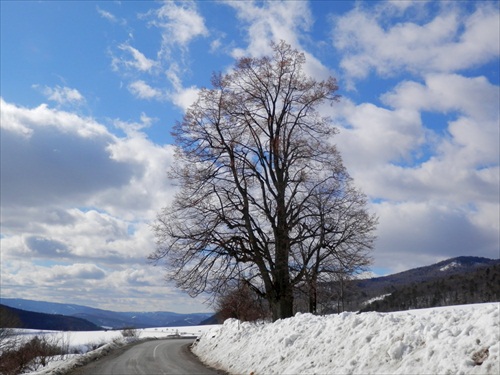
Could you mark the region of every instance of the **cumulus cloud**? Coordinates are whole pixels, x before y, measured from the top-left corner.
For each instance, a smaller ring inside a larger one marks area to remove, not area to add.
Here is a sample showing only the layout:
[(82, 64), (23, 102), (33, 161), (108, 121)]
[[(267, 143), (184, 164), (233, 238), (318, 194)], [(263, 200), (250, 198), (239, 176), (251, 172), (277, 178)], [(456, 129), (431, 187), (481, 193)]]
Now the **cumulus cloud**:
[(208, 29), (206, 28), (204, 18), (198, 11), (196, 2), (192, 1), (184, 1), (180, 2), (168, 1), (163, 3), (159, 9), (149, 12), (147, 16), (151, 17), (150, 24), (162, 29), (162, 37), (164, 52), (168, 57), (170, 46), (175, 45), (182, 47), (186, 47), (194, 38), (208, 35)]
[[(459, 7), (443, 6), (433, 18), (420, 24), (415, 22), (396, 22), (387, 27), (384, 8), (377, 14), (373, 14), (373, 8), (367, 9), (358, 6), (347, 14), (335, 18), (332, 33), (334, 46), (342, 53), (341, 66), (348, 76), (357, 79), (366, 77), (372, 69), (378, 74), (384, 76), (392, 76), (401, 71), (407, 71), (417, 74), (433, 72), (453, 72), (471, 68), (499, 57), (500, 49), (499, 10), (491, 3), (478, 3), (475, 12), (463, 15)], [(414, 4), (407, 3), (409, 9)]]
[[(385, 2), (371, 7), (361, 3), (348, 13), (335, 17), (332, 30), (333, 45), (341, 55), (340, 62), (346, 83), (361, 82), (371, 74), (396, 82), (393, 88), (381, 93), (377, 102), (356, 103), (346, 97), (330, 113), (341, 130), (336, 142), (356, 182), (373, 200), (373, 209), (380, 217), (376, 253), (376, 264), (399, 270), (435, 262), (458, 254), (498, 257), (500, 223), (499, 204), (500, 188), (498, 106), (500, 89), (483, 76), (470, 76), (472, 69), (499, 58), (498, 10), (489, 3), (475, 3), (472, 11), (465, 12), (460, 4), (442, 3), (436, 8), (424, 2)], [(411, 254), (412, 262), (400, 261), (405, 254)]]
[(79, 280), (79, 281), (87, 279), (95, 280), (99, 280), (105, 278), (106, 272), (100, 268), (93, 264), (84, 264), (76, 263), (71, 265), (65, 266), (58, 265), (51, 268), (51, 273), (44, 278), (41, 278), (49, 282), (57, 281), (70, 280)]
[(51, 109), (44, 105), (31, 109), (19, 107), (2, 100), (1, 125), (1, 158), (2, 178), (0, 184), (2, 192), (1, 197), (2, 209), (17, 205), (34, 206), (58, 201), (79, 200), (85, 201), (85, 196), (106, 187), (114, 187), (126, 183), (134, 172), (132, 166), (117, 162), (110, 157), (109, 144), (117, 141), (103, 126), (90, 119), (86, 119), (71, 113)]
[(425, 140), (425, 131), (422, 127), (421, 119), (417, 111), (408, 109), (392, 110), (377, 106), (371, 103), (362, 103), (358, 105), (344, 98), (339, 105), (335, 107), (337, 119), (341, 118), (341, 123), (344, 128), (338, 138), (339, 146), (345, 155), (345, 159), (353, 169), (363, 172), (370, 170), (375, 166), (393, 162), (397, 162), (410, 159), (412, 154)]
[[(173, 159), (173, 147), (154, 144), (141, 130), (155, 120), (143, 113), (139, 123), (121, 121), (120, 125), (125, 131), (125, 137), (116, 137), (105, 126), (91, 119), (42, 105), (34, 108), (21, 107), (1, 99), (1, 178), (2, 234), (0, 241), (2, 252), (2, 293), (15, 293), (20, 297), (36, 299), (36, 293), (29, 289), (30, 285), (57, 301), (64, 288), (75, 288), (92, 291), (98, 299), (101, 292), (107, 295), (115, 290), (118, 296), (120, 288), (144, 288), (139, 292), (130, 290), (130, 296), (151, 293), (160, 300), (161, 288), (165, 294), (171, 293), (165, 285), (160, 271), (147, 276), (133, 271), (144, 268), (146, 256), (155, 248), (154, 239), (148, 223), (155, 217), (158, 208), (167, 204), (172, 198), (175, 190), (165, 175)], [(125, 285), (116, 282), (113, 277), (121, 273), (133, 275)], [(15, 292), (20, 285), (27, 288), (22, 296)], [(148, 291), (146, 285), (154, 285), (153, 289)], [(24, 262), (27, 258), (35, 263)]]
[[(382, 96), (382, 100), (389, 108), (367, 103), (355, 104), (347, 100), (342, 101), (337, 108), (337, 123), (342, 127), (336, 141), (347, 165), (359, 186), (377, 202), (372, 207), (380, 217), (376, 262), (397, 270), (427, 264), (456, 255), (459, 250), (463, 254), (474, 254), (494, 258), (498, 257), (500, 219), (498, 198), (500, 194), (499, 143), (499, 89), (482, 77), (466, 77), (455, 74), (430, 74), (423, 83), (404, 81)], [(402, 254), (412, 254), (413, 263), (405, 262), (398, 265), (392, 259), (401, 259)], [(431, 115), (424, 118), (424, 112)]]

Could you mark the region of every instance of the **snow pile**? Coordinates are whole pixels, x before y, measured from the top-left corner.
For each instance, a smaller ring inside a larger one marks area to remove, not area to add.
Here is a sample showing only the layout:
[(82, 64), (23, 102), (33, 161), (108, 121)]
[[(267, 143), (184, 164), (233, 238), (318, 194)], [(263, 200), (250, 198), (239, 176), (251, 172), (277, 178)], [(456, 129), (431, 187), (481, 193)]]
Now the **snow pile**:
[(298, 314), (292, 318), (266, 324), (241, 323), (236, 320), (229, 320), (223, 325), (208, 331), (200, 337), (193, 350), (205, 364), (236, 374), (414, 374), (500, 374), (500, 303), (483, 304), (458, 306), (389, 313), (345, 313), (327, 316), (316, 316), (309, 314)]

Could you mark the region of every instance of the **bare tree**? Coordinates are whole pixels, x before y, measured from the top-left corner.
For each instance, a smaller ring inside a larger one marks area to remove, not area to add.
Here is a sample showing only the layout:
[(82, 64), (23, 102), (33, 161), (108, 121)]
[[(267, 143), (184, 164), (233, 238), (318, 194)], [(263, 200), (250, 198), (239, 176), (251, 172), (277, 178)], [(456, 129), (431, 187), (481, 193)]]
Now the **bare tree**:
[(318, 282), (326, 283), (334, 279), (344, 278), (349, 275), (365, 270), (371, 261), (369, 254), (375, 238), (373, 234), (377, 223), (377, 218), (373, 215), (369, 215), (366, 210), (367, 201), (365, 195), (353, 187), (351, 178), (344, 173), (331, 180), (320, 189), (312, 189), (310, 203), (302, 212), (303, 218), (296, 227), (295, 235), (296, 241), (294, 248), (301, 250), (297, 252), (292, 252), (295, 262), (304, 273), (304, 279), (309, 299), (309, 312), (316, 313), (317, 309)]
[[(337, 82), (332, 78), (319, 82), (305, 75), (302, 69), (305, 59), (303, 54), (282, 42), (273, 46), (274, 55), (262, 58), (241, 58), (231, 73), (212, 77), (213, 88), (201, 90), (198, 99), (187, 111), (182, 122), (176, 124), (173, 134), (177, 143), (176, 162), (170, 175), (180, 182), (180, 190), (172, 204), (161, 211), (153, 227), (158, 247), (149, 259), (165, 264), (168, 279), (176, 281), (178, 286), (195, 295), (205, 292), (214, 293), (224, 290), (228, 280), (245, 280), (249, 287), (269, 302), (274, 320), (293, 316), (293, 287), (301, 282), (315, 265), (319, 267), (335, 257), (342, 258), (347, 249), (338, 245), (349, 241), (351, 248), (356, 246), (356, 228), (367, 228), (357, 241), (364, 250), (371, 249), (372, 239), (369, 234), (374, 228), (376, 220), (365, 212), (363, 195), (351, 188), (351, 180), (342, 163), (341, 157), (331, 140), (337, 130), (316, 110), (319, 104), (336, 101)], [(352, 220), (352, 225), (342, 225), (344, 220)], [(324, 272), (318, 268), (312, 275)], [(336, 209), (346, 210), (341, 215)]]

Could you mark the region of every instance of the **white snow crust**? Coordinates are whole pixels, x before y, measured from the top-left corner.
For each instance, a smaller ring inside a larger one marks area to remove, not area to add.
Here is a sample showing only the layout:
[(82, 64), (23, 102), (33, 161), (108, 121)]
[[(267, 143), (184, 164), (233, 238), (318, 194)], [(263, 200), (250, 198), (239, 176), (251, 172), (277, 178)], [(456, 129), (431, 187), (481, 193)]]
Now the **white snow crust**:
[(294, 317), (272, 323), (242, 323), (236, 320), (230, 320), (202, 334), (192, 351), (205, 363), (233, 374), (269, 375), (274, 374), (495, 374), (500, 374), (500, 303), (482, 304), (455, 306), (390, 313), (343, 313), (338, 315), (316, 316), (309, 314), (298, 314)]

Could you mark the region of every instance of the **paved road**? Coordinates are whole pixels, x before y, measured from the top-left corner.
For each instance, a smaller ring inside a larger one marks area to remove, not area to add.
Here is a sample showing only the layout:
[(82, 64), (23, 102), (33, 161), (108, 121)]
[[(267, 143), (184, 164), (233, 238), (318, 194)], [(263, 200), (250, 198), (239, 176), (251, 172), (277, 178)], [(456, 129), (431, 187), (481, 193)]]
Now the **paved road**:
[(166, 339), (164, 340), (156, 340), (144, 342), (119, 349), (115, 352), (96, 361), (80, 368), (70, 374), (75, 375), (118, 375), (141, 374), (145, 375), (168, 374), (183, 374), (187, 375), (202, 374), (221, 374), (223, 373), (206, 367), (190, 352), (188, 347), (193, 341), (193, 339)]

